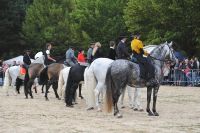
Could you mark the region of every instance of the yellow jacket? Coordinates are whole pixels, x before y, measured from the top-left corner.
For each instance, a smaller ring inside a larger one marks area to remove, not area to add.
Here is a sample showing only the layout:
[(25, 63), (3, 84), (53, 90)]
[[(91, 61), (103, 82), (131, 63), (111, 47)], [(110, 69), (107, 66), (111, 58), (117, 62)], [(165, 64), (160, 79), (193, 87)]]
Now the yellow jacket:
[[(131, 46), (132, 51), (134, 51), (139, 54), (140, 54), (140, 49), (143, 49), (143, 45), (144, 46), (142, 42), (143, 41), (137, 40), (139, 39), (134, 39), (133, 41), (132, 39)], [(148, 55), (147, 51), (144, 51), (144, 55), (148, 56)]]

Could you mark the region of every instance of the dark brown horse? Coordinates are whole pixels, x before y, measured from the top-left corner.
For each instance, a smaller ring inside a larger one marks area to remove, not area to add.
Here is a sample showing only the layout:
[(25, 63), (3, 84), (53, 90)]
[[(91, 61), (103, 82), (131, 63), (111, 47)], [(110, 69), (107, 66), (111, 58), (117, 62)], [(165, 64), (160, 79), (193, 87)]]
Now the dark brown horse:
[(58, 81), (60, 72), (64, 67), (64, 65), (59, 63), (54, 63), (52, 64), (51, 64), (44, 68), (40, 74), (39, 79), (40, 82), (42, 83), (46, 83), (46, 89), (45, 96), (46, 100), (50, 100), (48, 98), (48, 91), (51, 85), (52, 85), (52, 87), (55, 93), (56, 98), (58, 98), (60, 100), (59, 96), (57, 92), (58, 85)]

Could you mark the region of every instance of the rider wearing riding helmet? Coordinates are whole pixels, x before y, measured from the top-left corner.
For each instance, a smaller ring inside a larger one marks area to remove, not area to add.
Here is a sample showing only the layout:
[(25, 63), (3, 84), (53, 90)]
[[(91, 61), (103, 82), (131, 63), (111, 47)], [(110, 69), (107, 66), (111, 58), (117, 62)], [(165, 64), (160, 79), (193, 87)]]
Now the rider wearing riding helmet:
[(155, 69), (153, 65), (149, 59), (143, 56), (143, 55), (148, 56), (149, 56), (149, 53), (143, 49), (144, 46), (141, 40), (140, 39), (141, 34), (140, 36), (140, 34), (136, 34), (133, 39), (131, 43), (131, 47), (133, 54), (133, 58), (137, 58), (136, 59), (140, 67), (140, 77), (145, 80), (146, 80), (147, 83), (145, 83), (149, 86), (154, 84), (155, 74)]

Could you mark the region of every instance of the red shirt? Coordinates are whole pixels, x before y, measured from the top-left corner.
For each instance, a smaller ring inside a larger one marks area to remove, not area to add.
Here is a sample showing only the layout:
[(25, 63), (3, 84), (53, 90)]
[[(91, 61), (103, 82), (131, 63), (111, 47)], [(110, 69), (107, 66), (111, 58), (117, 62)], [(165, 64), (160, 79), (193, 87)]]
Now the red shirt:
[(80, 62), (86, 62), (84, 55), (81, 53), (79, 53), (78, 56), (77, 60)]

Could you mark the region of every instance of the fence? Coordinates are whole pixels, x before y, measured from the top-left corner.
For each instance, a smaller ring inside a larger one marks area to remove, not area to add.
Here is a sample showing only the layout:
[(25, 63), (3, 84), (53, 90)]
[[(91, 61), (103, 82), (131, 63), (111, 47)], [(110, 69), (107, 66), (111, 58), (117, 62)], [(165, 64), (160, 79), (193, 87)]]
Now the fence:
[(177, 69), (174, 69), (170, 70), (170, 71), (169, 75), (164, 77), (163, 80), (162, 84), (166, 84), (180, 86), (200, 86), (200, 69), (183, 70), (181, 70)]
[[(172, 69), (168, 75), (169, 76), (164, 76), (162, 83), (163, 85), (167, 85), (184, 86), (200, 86), (200, 69), (192, 69), (188, 71), (185, 71), (177, 69)], [(4, 85), (3, 84), (4, 75), (3, 71), (0, 70), (0, 86)]]
[(3, 70), (0, 66), (0, 86), (4, 85), (3, 84), (3, 79), (4, 75)]

